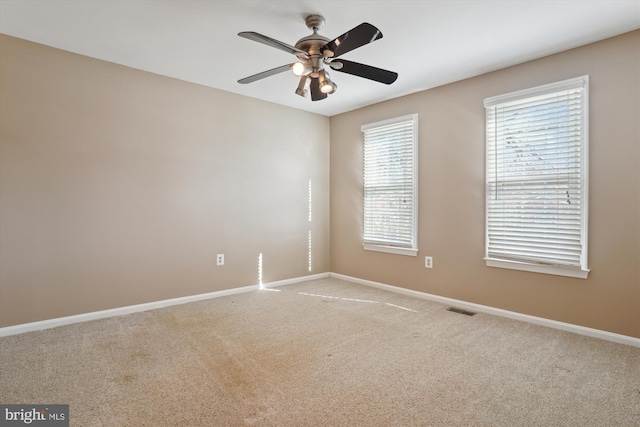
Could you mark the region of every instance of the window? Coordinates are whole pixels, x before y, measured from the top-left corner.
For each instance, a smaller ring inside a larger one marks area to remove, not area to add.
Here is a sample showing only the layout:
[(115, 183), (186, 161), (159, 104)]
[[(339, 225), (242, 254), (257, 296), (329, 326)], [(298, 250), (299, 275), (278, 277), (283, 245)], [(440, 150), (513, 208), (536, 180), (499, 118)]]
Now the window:
[(361, 129), (364, 135), (364, 198), (363, 243), (365, 249), (416, 256), (417, 252), (417, 127), (418, 118), (417, 114), (413, 114), (379, 122), (363, 125)]
[(485, 259), (488, 266), (515, 269), (583, 278), (587, 278), (588, 150), (588, 75), (548, 85), (485, 99), (486, 117), (486, 248)]

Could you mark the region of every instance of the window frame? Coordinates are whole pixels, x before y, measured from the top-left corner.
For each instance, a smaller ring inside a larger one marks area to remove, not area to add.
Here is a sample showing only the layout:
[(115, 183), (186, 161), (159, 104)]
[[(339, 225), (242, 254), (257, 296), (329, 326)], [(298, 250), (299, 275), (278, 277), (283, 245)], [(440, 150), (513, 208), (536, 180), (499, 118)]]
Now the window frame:
[[(588, 262), (588, 233), (589, 145), (589, 75), (578, 77), (492, 97), (486, 98), (484, 104), (486, 110), (485, 123), (485, 260), (487, 266), (586, 279), (589, 273)], [(572, 266), (514, 259), (497, 258), (489, 256), (490, 241), (489, 230), (489, 198), (490, 194), (488, 165), (490, 161), (489, 146), (491, 139), (489, 128), (490, 109), (503, 104), (530, 99), (540, 96), (579, 88), (582, 88), (580, 149), (580, 240), (581, 246), (579, 266)]]
[[(365, 250), (412, 256), (417, 256), (418, 250), (418, 114), (414, 113), (397, 117), (366, 124), (361, 126), (361, 130), (363, 134), (363, 206), (361, 238), (363, 246)], [(411, 141), (412, 149), (412, 157), (411, 161), (412, 169), (411, 173), (413, 206), (411, 212), (412, 217), (411, 226), (411, 242), (410, 247), (405, 245), (383, 244), (365, 240), (366, 211), (365, 210), (365, 185), (366, 187), (365, 176), (365, 131), (408, 121), (411, 121), (412, 131)]]

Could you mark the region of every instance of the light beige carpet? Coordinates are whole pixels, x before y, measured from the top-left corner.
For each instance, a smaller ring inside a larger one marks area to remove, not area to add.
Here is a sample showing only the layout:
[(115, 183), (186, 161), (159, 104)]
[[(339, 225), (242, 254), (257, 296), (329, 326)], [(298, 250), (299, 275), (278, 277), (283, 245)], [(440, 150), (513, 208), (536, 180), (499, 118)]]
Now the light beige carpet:
[(0, 403), (70, 403), (71, 426), (441, 426), (640, 426), (640, 349), (479, 313), (472, 317), (447, 311), (444, 305), (334, 279), (324, 279), (135, 314), (2, 338), (0, 342)]

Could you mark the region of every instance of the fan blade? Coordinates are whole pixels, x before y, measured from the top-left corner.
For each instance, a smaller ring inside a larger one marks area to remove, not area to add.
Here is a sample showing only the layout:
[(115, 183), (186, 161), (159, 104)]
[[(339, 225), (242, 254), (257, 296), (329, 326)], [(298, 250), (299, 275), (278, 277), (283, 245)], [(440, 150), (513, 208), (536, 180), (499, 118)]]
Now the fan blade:
[(311, 97), (312, 101), (314, 101), (321, 100), (327, 98), (327, 94), (320, 91), (319, 79), (317, 78), (312, 78), (310, 84)]
[(290, 69), (294, 64), (288, 64), (259, 73), (242, 79), (238, 80), (238, 83), (244, 84), (251, 83), (264, 78), (277, 74), (284, 72)]
[(306, 52), (293, 46), (261, 34), (254, 32), (239, 32), (238, 36), (264, 44), (284, 51), (295, 55), (300, 57), (309, 58)]
[(383, 37), (382, 33), (374, 26), (368, 23), (363, 23), (343, 34), (332, 41), (326, 44), (320, 49), (323, 53), (328, 50), (334, 53), (332, 56), (337, 57), (346, 53)]
[[(376, 81), (385, 84), (390, 84), (396, 81), (398, 74), (394, 72), (359, 63), (342, 59), (329, 63), (330, 67), (336, 71), (337, 71)], [(341, 68), (336, 64), (342, 64)]]

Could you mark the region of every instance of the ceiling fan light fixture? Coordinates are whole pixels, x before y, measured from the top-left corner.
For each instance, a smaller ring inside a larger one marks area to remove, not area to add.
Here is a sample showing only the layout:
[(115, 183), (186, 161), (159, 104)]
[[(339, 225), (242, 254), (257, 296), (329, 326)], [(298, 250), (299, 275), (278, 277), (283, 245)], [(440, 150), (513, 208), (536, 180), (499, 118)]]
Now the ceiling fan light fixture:
[(332, 82), (328, 81), (325, 81), (320, 87), (320, 92), (328, 94), (333, 93), (334, 89)]
[(312, 72), (312, 68), (308, 63), (304, 62), (297, 62), (293, 64), (292, 69), (293, 74), (299, 77), (308, 75)]
[(320, 92), (328, 94), (334, 93), (338, 86), (329, 78), (328, 72), (327, 74), (325, 70), (321, 70), (319, 74), (319, 80)]
[(296, 90), (295, 91), (296, 94), (302, 97), (306, 97), (307, 94), (306, 85), (308, 78), (307, 76), (302, 76), (300, 80), (299, 84)]

